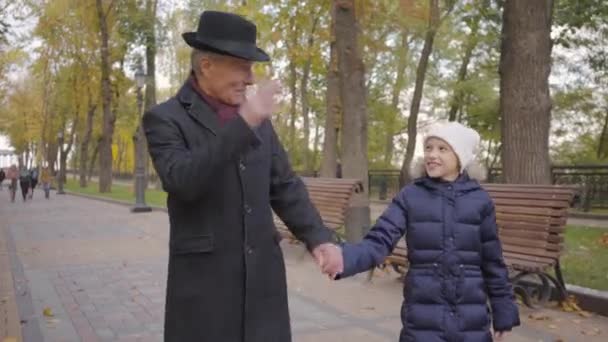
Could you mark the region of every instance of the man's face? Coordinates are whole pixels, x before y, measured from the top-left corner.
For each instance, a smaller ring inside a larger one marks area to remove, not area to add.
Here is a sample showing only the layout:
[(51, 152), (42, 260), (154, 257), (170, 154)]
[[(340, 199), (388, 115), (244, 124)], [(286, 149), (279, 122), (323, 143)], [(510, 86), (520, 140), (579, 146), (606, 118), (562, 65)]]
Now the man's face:
[(239, 58), (228, 56), (216, 55), (202, 57), (200, 64), (201, 69), (205, 82), (204, 90), (211, 96), (226, 104), (236, 106), (242, 104), (246, 98), (246, 92), (247, 86), (252, 85), (254, 81), (252, 69), (253, 62)]

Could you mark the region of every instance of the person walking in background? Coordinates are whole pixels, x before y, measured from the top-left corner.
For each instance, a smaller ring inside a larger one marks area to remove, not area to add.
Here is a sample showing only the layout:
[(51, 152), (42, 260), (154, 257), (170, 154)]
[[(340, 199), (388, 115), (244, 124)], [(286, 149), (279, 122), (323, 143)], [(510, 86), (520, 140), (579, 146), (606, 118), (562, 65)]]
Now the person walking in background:
[(50, 191), (51, 181), (52, 179), (50, 171), (48, 167), (43, 167), (41, 171), (40, 178), (41, 183), (45, 194), (45, 199), (49, 199), (50, 195)]
[(11, 202), (14, 202), (16, 193), (17, 186), (18, 172), (17, 168), (15, 164), (14, 164), (9, 167), (7, 174), (7, 178), (9, 181), (9, 196), (11, 200)]
[(38, 171), (37, 167), (30, 169), (30, 190), (31, 188), (29, 195), (30, 199), (33, 199), (34, 191), (38, 183)]
[(28, 194), (31, 184), (31, 179), (30, 174), (27, 168), (23, 167), (20, 172), (19, 175), (19, 180), (23, 201), (24, 202), (27, 200)]
[(2, 190), (2, 184), (4, 180), (6, 177), (6, 175), (3, 169), (1, 167), (0, 170), (0, 190)]

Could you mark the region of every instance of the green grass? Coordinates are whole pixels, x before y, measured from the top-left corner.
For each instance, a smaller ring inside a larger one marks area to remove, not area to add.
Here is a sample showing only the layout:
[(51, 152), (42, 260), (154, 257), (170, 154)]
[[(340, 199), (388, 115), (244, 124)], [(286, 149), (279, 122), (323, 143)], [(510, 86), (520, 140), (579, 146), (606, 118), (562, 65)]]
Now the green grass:
[(565, 235), (565, 250), (561, 260), (563, 274), (566, 282), (573, 284), (605, 291), (608, 291), (608, 245), (601, 245), (601, 238), (603, 234), (608, 234), (608, 229), (573, 226), (568, 226)]
[[(132, 186), (120, 185), (113, 185), (111, 193), (98, 193), (98, 184), (93, 182), (89, 182), (87, 187), (81, 188), (77, 180), (68, 179), (64, 187), (68, 191), (90, 195), (131, 202), (135, 203), (135, 195)], [(145, 194), (146, 204), (154, 206), (165, 207), (167, 195), (164, 191), (152, 189), (148, 189)]]

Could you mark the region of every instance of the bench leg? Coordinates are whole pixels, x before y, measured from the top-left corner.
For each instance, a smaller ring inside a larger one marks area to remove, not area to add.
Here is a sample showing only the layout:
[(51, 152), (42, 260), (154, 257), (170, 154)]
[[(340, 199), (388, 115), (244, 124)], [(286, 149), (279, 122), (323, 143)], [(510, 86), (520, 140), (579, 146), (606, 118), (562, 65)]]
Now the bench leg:
[(558, 299), (560, 303), (565, 300), (566, 300), (567, 296), (567, 292), (564, 279), (561, 271), (561, 267), (558, 259), (554, 267), (556, 278), (556, 279), (550, 276), (549, 277), (554, 283), (555, 286), (558, 292)]
[[(542, 273), (536, 272), (521, 271), (511, 279), (515, 293), (520, 295), (525, 305), (531, 308), (537, 308), (547, 303), (551, 296), (551, 290), (550, 281), (553, 281), (550, 276)], [(524, 284), (523, 279), (527, 277), (536, 277), (541, 282), (529, 281)]]

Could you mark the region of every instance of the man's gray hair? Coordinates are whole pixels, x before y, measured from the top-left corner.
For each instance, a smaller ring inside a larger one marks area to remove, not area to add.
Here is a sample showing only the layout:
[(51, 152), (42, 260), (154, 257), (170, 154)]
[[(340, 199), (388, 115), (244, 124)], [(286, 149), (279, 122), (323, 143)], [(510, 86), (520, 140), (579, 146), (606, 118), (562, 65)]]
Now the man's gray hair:
[(191, 68), (194, 72), (196, 76), (200, 76), (200, 61), (204, 58), (213, 59), (220, 58), (223, 56), (219, 54), (214, 52), (209, 51), (205, 51), (197, 49), (192, 49), (191, 54)]

